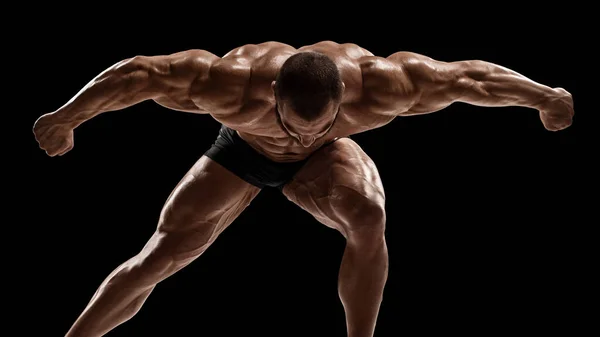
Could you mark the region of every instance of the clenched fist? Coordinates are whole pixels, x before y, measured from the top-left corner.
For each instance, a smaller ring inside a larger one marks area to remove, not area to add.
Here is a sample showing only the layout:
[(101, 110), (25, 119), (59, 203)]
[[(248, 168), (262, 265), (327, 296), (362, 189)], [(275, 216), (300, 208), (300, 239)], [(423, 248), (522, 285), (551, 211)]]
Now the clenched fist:
[(73, 127), (70, 125), (58, 120), (53, 112), (42, 116), (34, 123), (33, 131), (36, 139), (41, 149), (45, 150), (48, 155), (53, 157), (57, 155), (61, 156), (69, 151), (73, 148), (74, 144)]
[(544, 102), (539, 110), (540, 112), (540, 117), (543, 124), (546, 129), (552, 131), (558, 131), (569, 127), (572, 123), (574, 112), (572, 95), (564, 89), (560, 88), (555, 88), (556, 96), (553, 97)]

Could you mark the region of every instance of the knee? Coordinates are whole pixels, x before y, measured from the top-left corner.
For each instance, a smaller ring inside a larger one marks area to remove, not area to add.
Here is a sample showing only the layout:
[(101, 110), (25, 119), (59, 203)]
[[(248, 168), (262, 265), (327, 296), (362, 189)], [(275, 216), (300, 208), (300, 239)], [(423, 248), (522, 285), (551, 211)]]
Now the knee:
[(184, 231), (175, 231), (167, 232), (159, 228), (139, 253), (129, 261), (129, 265), (123, 271), (139, 280), (140, 283), (154, 284), (159, 282), (165, 278), (189, 264), (206, 250), (214, 240), (214, 231), (208, 230)]
[(338, 218), (347, 238), (353, 237), (362, 238), (381, 238), (384, 234), (386, 221), (385, 202), (382, 194), (375, 191), (360, 192), (355, 189), (341, 185), (333, 188), (330, 195), (332, 207)]
[(189, 207), (174, 207), (168, 202), (161, 212), (156, 230), (150, 239), (140, 252), (134, 258), (134, 263), (131, 270), (137, 273), (145, 275), (157, 275), (170, 274), (186, 265), (205, 251), (215, 240), (222, 229), (219, 216), (209, 216), (206, 210)]
[(188, 260), (196, 257), (203, 253), (215, 240), (218, 233), (216, 224), (206, 222), (190, 228), (175, 230), (169, 230), (159, 227), (146, 245), (138, 255), (146, 265), (159, 265), (172, 264), (177, 265), (187, 263)]

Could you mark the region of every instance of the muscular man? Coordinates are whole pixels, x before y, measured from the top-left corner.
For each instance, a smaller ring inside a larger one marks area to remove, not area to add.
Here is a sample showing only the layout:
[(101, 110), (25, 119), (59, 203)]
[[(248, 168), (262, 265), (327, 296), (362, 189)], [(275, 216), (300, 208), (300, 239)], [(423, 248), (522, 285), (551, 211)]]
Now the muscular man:
[(388, 272), (388, 256), (384, 233), (386, 220), (384, 191), (376, 166), (366, 153), (348, 136), (383, 126), (397, 117), (430, 113), (444, 108), (457, 101), (482, 106), (520, 106), (537, 110), (545, 128), (554, 131), (564, 129), (572, 123), (574, 101), (565, 89), (547, 87), (506, 68), (482, 61), (441, 62), (412, 52), (398, 52), (386, 58), (376, 56), (355, 44), (339, 44), (328, 41), (298, 48), (275, 42), (239, 47), (221, 57), (204, 50), (191, 50), (164, 56), (137, 56), (115, 64), (97, 76), (66, 104), (54, 112), (41, 116), (34, 125), (34, 132), (40, 146), (49, 156), (63, 155), (73, 147), (73, 130), (82, 123), (103, 112), (119, 110), (149, 99), (170, 109), (209, 115), (223, 124), (216, 141), (183, 178), (166, 201), (155, 232), (141, 251), (118, 267), (106, 279), (66, 335), (72, 337), (101, 336), (134, 316), (157, 284), (190, 263), (203, 253), (264, 187), (276, 187), (291, 201), (314, 216), (320, 222), (339, 231), (347, 241), (339, 274), (339, 295), (345, 309), (348, 337), (367, 337), (373, 334)]

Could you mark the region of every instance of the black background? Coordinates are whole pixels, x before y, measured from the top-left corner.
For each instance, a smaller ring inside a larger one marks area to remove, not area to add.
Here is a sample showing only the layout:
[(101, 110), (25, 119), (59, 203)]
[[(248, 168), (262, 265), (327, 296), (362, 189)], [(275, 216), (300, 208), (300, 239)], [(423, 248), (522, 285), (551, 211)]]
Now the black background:
[[(445, 15), (444, 8), (434, 11), (447, 19), (439, 22), (429, 11), (393, 13), (381, 8), (367, 14), (359, 7), (350, 14), (289, 17), (285, 13), (205, 12), (163, 4), (151, 14), (122, 14), (115, 7), (99, 18), (87, 16), (97, 8), (41, 18), (19, 43), (27, 66), (17, 86), (26, 89), (23, 114), (26, 120), (18, 134), (28, 136), (23, 182), (15, 195), (25, 231), (15, 240), (27, 262), (19, 264), (17, 280), (25, 287), (19, 312), (34, 319), (21, 328), (43, 330), (48, 337), (64, 335), (105, 277), (120, 263), (137, 253), (153, 233), (162, 204), (182, 176), (214, 141), (220, 125), (209, 117), (172, 111), (149, 102), (99, 116), (75, 130), (75, 148), (64, 157), (50, 158), (39, 149), (30, 131), (36, 118), (61, 106), (97, 74), (118, 61), (136, 55), (159, 55), (197, 47), (221, 55), (240, 45), (275, 40), (298, 47), (324, 40), (355, 43), (382, 57), (404, 49), (445, 61), (480, 59), (503, 65), (551, 87), (564, 87), (574, 95), (576, 116), (573, 126), (561, 132), (545, 131), (535, 110), (523, 108), (483, 108), (458, 103), (431, 115), (398, 118), (383, 128), (353, 136), (378, 166), (387, 194), (387, 239), (390, 256), (390, 273), (375, 336), (426, 336), (442, 332), (472, 335), (554, 332), (571, 335), (588, 317), (577, 302), (586, 296), (583, 287), (588, 269), (581, 261), (592, 251), (585, 238), (594, 221), (583, 218), (583, 194), (590, 193), (582, 157), (591, 147), (582, 130), (586, 113), (579, 105), (586, 56), (578, 40), (585, 32), (580, 24), (566, 24), (555, 18), (569, 15), (563, 7), (550, 14), (532, 15), (513, 7)], [(320, 224), (273, 189), (265, 189), (199, 260), (157, 286), (138, 315), (107, 336), (345, 336), (344, 312), (337, 295), (337, 272), (345, 244), (342, 235)]]

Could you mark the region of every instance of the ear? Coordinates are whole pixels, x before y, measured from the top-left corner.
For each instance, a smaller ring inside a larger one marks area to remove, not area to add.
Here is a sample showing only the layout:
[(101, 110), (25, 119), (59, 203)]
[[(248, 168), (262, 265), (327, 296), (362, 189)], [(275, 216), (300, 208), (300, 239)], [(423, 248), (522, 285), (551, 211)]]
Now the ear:
[(345, 84), (343, 81), (341, 84), (341, 88), (342, 94), (345, 90)]
[(275, 93), (275, 89), (276, 81), (274, 81), (276, 80), (272, 81), (271, 86), (271, 90), (272, 88), (273, 93)]

